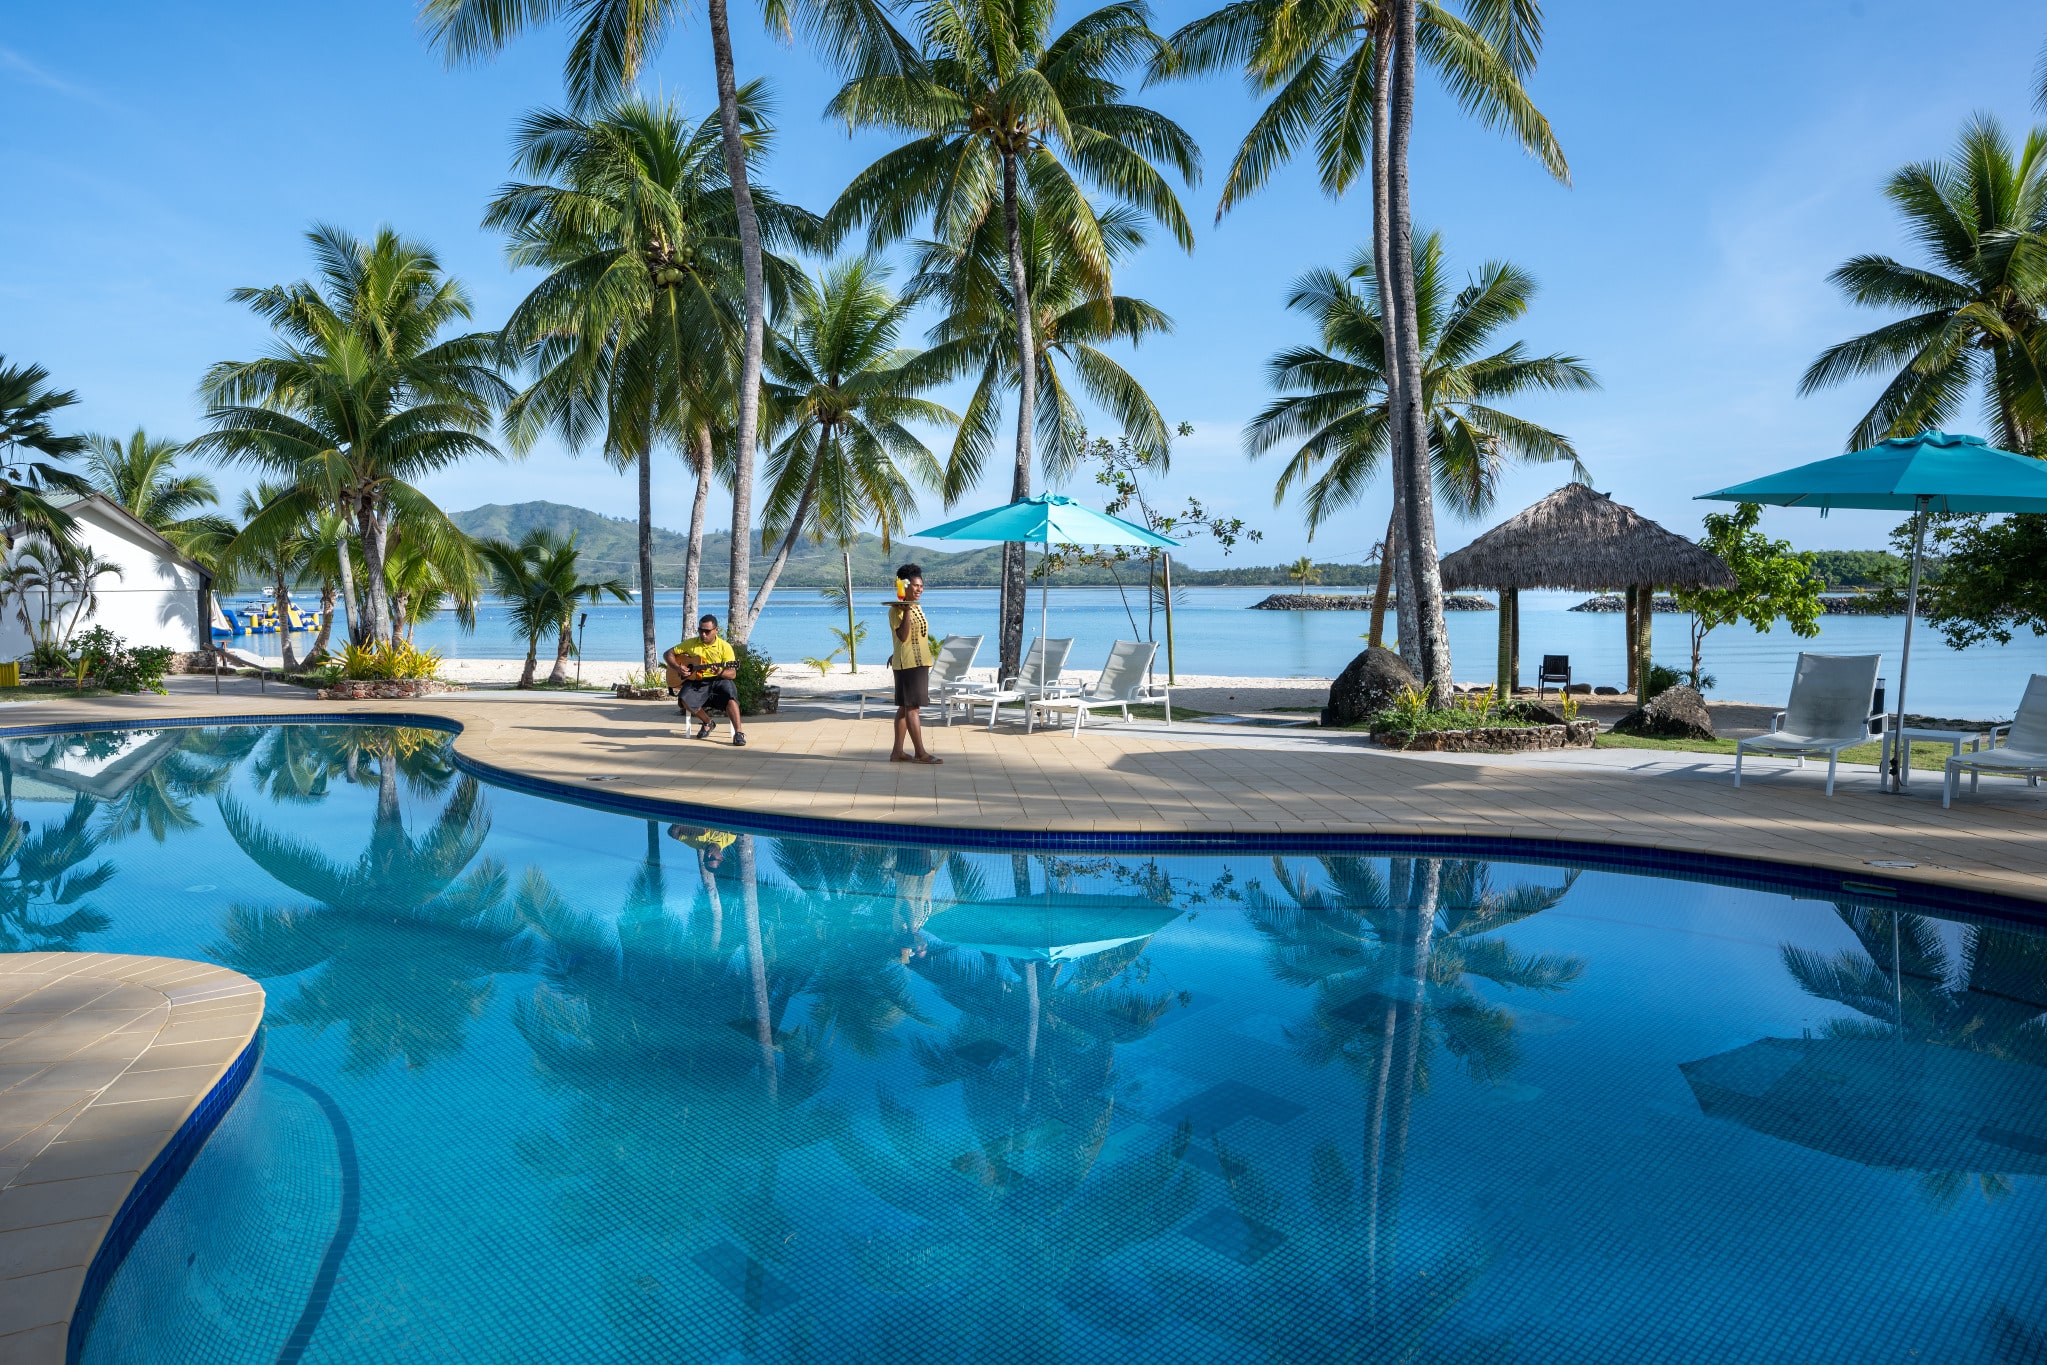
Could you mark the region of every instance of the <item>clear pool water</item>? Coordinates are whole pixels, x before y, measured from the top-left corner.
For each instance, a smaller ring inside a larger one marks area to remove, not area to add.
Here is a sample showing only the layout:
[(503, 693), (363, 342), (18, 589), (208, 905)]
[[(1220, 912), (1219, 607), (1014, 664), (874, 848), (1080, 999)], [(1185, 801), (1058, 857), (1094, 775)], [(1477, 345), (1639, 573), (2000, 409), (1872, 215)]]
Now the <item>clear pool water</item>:
[(1278, 1362), (2020, 1362), (2047, 1348), (2047, 939), (2029, 929), (1892, 903), (1836, 904), (1689, 880), (1426, 856), (1047, 856), (829, 842), (668, 825), (496, 789), (456, 770), (443, 735), (400, 729), (298, 726), (94, 734), (6, 741), (5, 945), (206, 955), (263, 979), (271, 998), (264, 1067), (120, 1269), (86, 1343), (89, 1365), (270, 1362)]

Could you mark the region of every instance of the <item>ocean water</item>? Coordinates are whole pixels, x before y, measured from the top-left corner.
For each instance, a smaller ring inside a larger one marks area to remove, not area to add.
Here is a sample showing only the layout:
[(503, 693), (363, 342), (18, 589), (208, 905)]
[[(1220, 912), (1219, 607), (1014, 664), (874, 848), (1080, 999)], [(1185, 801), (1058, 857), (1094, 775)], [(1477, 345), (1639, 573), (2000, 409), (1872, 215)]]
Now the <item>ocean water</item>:
[(843, 842), (658, 822), (496, 789), (452, 765), (445, 736), (418, 730), (288, 724), (6, 740), (6, 815), (23, 834), (3, 872), (6, 944), (204, 956), (260, 977), (269, 995), (263, 1068), (114, 1277), (84, 1349), (86, 1365), (770, 1363), (1337, 1362), (1982, 1362), (2038, 1360), (2047, 1333), (2047, 941), (2039, 929), (1896, 900), (1823, 902), (1747, 886), (1483, 857), (1276, 853), (1090, 856)]
[[(1180, 673), (1277, 677), (1334, 677), (1364, 646), (1366, 612), (1248, 612), (1271, 589), (1190, 588), (1175, 609), (1174, 662)], [(1816, 638), (1803, 641), (1782, 625), (1765, 635), (1743, 625), (1720, 628), (1707, 637), (1703, 659), (1715, 699), (1783, 703), (1799, 651), (1883, 654), (1883, 672), (1894, 685), (1903, 636), (1903, 617), (1828, 616)], [(2023, 634), (2007, 646), (1985, 645), (1954, 651), (1922, 623), (1916, 631), (1907, 698), (1910, 709), (1925, 714), (2008, 719), (2032, 674), (2047, 671), (2047, 639)], [(1528, 592), (1522, 596), (1522, 682), (1530, 684), (1543, 654), (1568, 654), (1578, 681), (1620, 686), (1626, 678), (1622, 615), (1572, 612), (1586, 593)], [(1141, 591), (1125, 599), (1112, 588), (1053, 589), (1047, 613), (1051, 635), (1075, 638), (1070, 668), (1098, 670), (1115, 639), (1165, 639), (1163, 617), (1147, 618)], [(830, 630), (844, 627), (844, 612), (813, 590), (777, 590), (754, 632), (753, 642), (780, 662), (793, 663), (837, 649)], [(485, 602), (475, 632), (464, 633), (449, 616), (421, 625), (415, 638), (453, 658), (523, 658), (525, 644), (511, 634), (501, 605)], [(985, 634), (981, 665), (993, 666), (998, 607), (994, 589), (933, 589), (924, 602), (937, 634)], [(1497, 614), (1485, 611), (1447, 614), (1457, 680), (1492, 681), (1496, 670)], [(582, 640), (586, 659), (631, 660), (640, 656), (638, 604), (609, 603), (590, 608)], [(886, 660), (886, 589), (856, 594), (856, 617), (868, 631), (860, 656), (869, 663)], [(1688, 616), (1665, 613), (1653, 620), (1654, 658), (1675, 667), (1689, 667)], [(681, 593), (660, 593), (656, 608), (663, 647), (684, 636)], [(1033, 591), (1026, 639), (1037, 635), (1038, 595)], [(703, 608), (723, 616), (723, 593), (713, 593)], [(275, 641), (259, 636), (242, 640), (268, 652)]]

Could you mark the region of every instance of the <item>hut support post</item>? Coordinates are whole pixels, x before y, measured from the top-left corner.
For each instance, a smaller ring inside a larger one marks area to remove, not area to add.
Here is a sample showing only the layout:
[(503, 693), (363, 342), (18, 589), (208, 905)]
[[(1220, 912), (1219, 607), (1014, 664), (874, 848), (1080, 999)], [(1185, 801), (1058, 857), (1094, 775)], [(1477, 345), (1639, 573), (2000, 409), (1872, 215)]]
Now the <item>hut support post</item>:
[(1514, 663), (1514, 590), (1502, 587), (1498, 593), (1498, 618), (1497, 693), (1501, 704), (1511, 700), (1516, 682)]
[(1509, 598), (1512, 609), (1511, 650), (1511, 665), (1510, 674), (1517, 689), (1520, 672), (1520, 649), (1521, 639), (1519, 609), (1519, 588), (1511, 589)]
[(1649, 684), (1652, 665), (1652, 636), (1655, 590), (1654, 585), (1643, 585), (1637, 589), (1637, 613), (1638, 631), (1636, 673), (1639, 687), (1645, 692)]
[(1639, 655), (1637, 636), (1637, 594), (1635, 588), (1629, 587), (1624, 590), (1625, 606), (1624, 629), (1624, 646), (1625, 668), (1624, 690), (1640, 699), (1637, 684), (1637, 667)]

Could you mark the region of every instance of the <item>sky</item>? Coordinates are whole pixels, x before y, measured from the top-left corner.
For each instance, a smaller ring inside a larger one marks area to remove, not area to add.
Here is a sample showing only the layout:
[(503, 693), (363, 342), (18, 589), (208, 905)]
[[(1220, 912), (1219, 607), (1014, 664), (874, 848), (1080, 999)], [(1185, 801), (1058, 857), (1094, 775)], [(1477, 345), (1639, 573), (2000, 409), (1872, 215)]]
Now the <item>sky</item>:
[[(2036, 4), (1983, 0), (1960, 28), (1929, 24), (1920, 0), (1829, 0), (1723, 5), (1551, 0), (1542, 63), (1528, 84), (1571, 161), (1572, 184), (1560, 186), (1507, 140), (1469, 121), (1424, 77), (1412, 153), (1416, 226), (1440, 230), (1459, 276), (1501, 257), (1534, 274), (1542, 293), (1512, 334), (1534, 350), (1578, 355), (1601, 377), (1600, 391), (1520, 399), (1514, 410), (1570, 436), (1599, 489), (1688, 535), (1700, 532), (1698, 492), (1836, 452), (1881, 385), (1874, 379), (1800, 398), (1797, 379), (1820, 349), (1885, 319), (1840, 300), (1826, 274), (1859, 251), (1915, 256), (1881, 191), (1898, 167), (1947, 154), (1970, 115), (1985, 111), (2022, 134), (2047, 19)], [(480, 327), (499, 323), (538, 277), (509, 269), (481, 208), (509, 172), (509, 129), (525, 109), (559, 102), (563, 29), (539, 29), (489, 64), (451, 69), (426, 45), (409, 2), (148, 4), (15, 6), (0, 33), (0, 123), (12, 176), (0, 228), (0, 355), (39, 363), (78, 395), (76, 429), (192, 437), (204, 428), (196, 383), (209, 363), (258, 354), (268, 331), (227, 293), (310, 274), (304, 229), (326, 221), (366, 235), (385, 222), (430, 243), (473, 295)], [(1117, 357), (1145, 383), (1169, 421), (1191, 423), (1155, 493), (1168, 506), (1192, 496), (1264, 533), (1228, 561), (1196, 544), (1187, 562), (1361, 561), (1385, 531), (1383, 485), (1308, 538), (1298, 508), (1272, 501), (1281, 456), (1246, 459), (1242, 427), (1269, 399), (1265, 361), (1314, 333), (1283, 305), (1289, 282), (1311, 266), (1344, 264), (1367, 240), (1369, 197), (1325, 198), (1306, 163), (1282, 172), (1260, 196), (1214, 223), (1217, 187), (1257, 107), (1238, 80), (1223, 76), (1142, 93), (1190, 131), (1204, 150), (1204, 180), (1180, 191), (1198, 235), (1191, 255), (1163, 235), (1118, 270), (1117, 289), (1164, 307), (1176, 330)], [(820, 211), (889, 141), (824, 121), (835, 74), (760, 30), (753, 5), (733, 7), (740, 74), (770, 81), (781, 133), (765, 180), (784, 196)], [(522, 462), (470, 464), (426, 484), (444, 508), (545, 498), (630, 517), (634, 486), (595, 457), (544, 443)], [(708, 34), (694, 19), (672, 35), (642, 81), (700, 116), (714, 109)], [(1771, 510), (1764, 528), (1807, 549), (1882, 545), (1894, 517)], [(1563, 483), (1560, 465), (1512, 470), (1490, 515), (1438, 524), (1442, 549), (1452, 549)], [(664, 460), (656, 475), (656, 523), (685, 527), (692, 487), (681, 462)], [(1205, 12), (1212, 0), (1170, 0), (1153, 19), (1165, 31)], [(991, 477), (963, 508), (1005, 500), (1008, 485)], [(246, 480), (217, 471), (230, 494)]]

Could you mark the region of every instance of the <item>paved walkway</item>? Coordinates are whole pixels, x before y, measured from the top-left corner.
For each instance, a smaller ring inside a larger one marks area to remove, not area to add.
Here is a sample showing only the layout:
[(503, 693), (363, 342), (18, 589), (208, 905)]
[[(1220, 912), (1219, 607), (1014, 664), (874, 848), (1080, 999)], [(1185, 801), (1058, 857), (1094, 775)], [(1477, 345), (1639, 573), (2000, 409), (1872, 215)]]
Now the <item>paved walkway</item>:
[(113, 1222), (152, 1167), (249, 1047), (262, 1020), (264, 993), (253, 980), (217, 965), (166, 958), (86, 953), (0, 954), (0, 1361), (25, 1365), (62, 1365), (75, 1307)]
[(1835, 798), (1822, 795), (1824, 768), (1758, 761), (1741, 791), (1732, 788), (1729, 758), (1620, 749), (1522, 756), (1411, 756), (1374, 749), (1362, 736), (1184, 722), (1172, 729), (1099, 725), (1085, 731), (927, 726), (943, 767), (887, 763), (887, 713), (856, 722), (849, 707), (802, 706), (749, 722), (750, 748), (688, 740), (671, 705), (574, 695), (460, 694), (413, 703), (315, 703), (309, 693), (258, 695), (250, 684), (215, 698), (208, 680), (177, 680), (174, 697), (32, 702), (0, 709), (0, 725), (188, 715), (346, 711), (369, 718), (406, 710), (444, 715), (465, 725), (457, 747), (486, 765), (598, 790), (774, 814), (938, 826), (1070, 831), (1321, 832), (1517, 837), (1671, 849), (1758, 859), (2047, 900), (2047, 791), (1996, 778), (1943, 812), (1936, 774), (1920, 774), (1906, 797), (1883, 795), (1873, 768), (1844, 767)]

